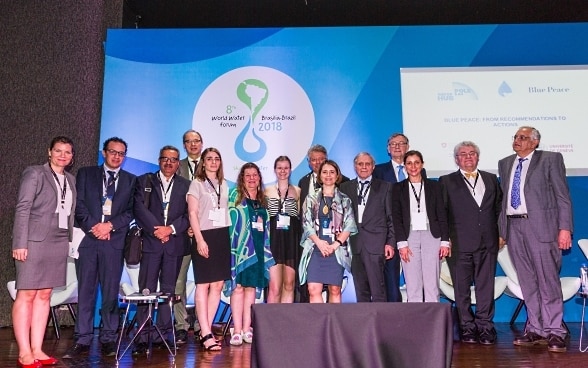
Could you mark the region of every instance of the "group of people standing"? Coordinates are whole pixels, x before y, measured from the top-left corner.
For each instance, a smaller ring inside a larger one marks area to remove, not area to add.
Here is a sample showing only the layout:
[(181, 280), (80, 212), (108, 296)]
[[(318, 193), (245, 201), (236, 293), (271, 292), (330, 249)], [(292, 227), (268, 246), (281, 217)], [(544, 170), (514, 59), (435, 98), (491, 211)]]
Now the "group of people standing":
[[(447, 258), (455, 291), (462, 342), (495, 344), (493, 288), (498, 250), (506, 241), (520, 280), (529, 315), (524, 336), (515, 338), (514, 345), (547, 344), (550, 351), (566, 351), (559, 269), (561, 265), (561, 250), (570, 249), (572, 226), (571, 205), (562, 154), (536, 150), (541, 139), (537, 128), (521, 127), (512, 140), (515, 153), (499, 162), (500, 183), (495, 175), (477, 169), (481, 151), (474, 142), (464, 141), (455, 146), (454, 157), (459, 170), (435, 180), (427, 179), (422, 152), (410, 150), (407, 136), (397, 132), (388, 139), (389, 162), (376, 165), (372, 155), (363, 151), (353, 158), (357, 179), (344, 177), (337, 163), (328, 159), (326, 149), (318, 144), (308, 150), (309, 173), (295, 186), (290, 181), (292, 164), (287, 156), (277, 157), (274, 166), (276, 183), (265, 188), (260, 168), (254, 163), (245, 163), (240, 169), (235, 187), (230, 189), (224, 176), (222, 154), (214, 147), (203, 149), (203, 136), (191, 129), (182, 136), (188, 157), (181, 160), (178, 148), (165, 145), (158, 154), (159, 171), (136, 177), (121, 168), (128, 149), (125, 141), (113, 136), (103, 144), (104, 165), (80, 168), (75, 178), (65, 170), (73, 161), (73, 143), (68, 137), (57, 137), (50, 143), (48, 163), (24, 170), (17, 204), (12, 248), (17, 270), (13, 323), (19, 350), (19, 367), (38, 367), (59, 363), (41, 350), (52, 288), (65, 285), (66, 261), (74, 223), (85, 232), (76, 262), (79, 293), (78, 316), (75, 327), (75, 343), (62, 358), (73, 358), (88, 352), (93, 333), (93, 313), (98, 287), (102, 293), (100, 339), (103, 355), (115, 355), (119, 319), (118, 294), (123, 265), (124, 237), (133, 218), (143, 230), (144, 242), (138, 282), (141, 289), (155, 290), (183, 297), (173, 308), (177, 321), (176, 341), (180, 344), (187, 342), (187, 321), (185, 287), (190, 262), (194, 271), (197, 339), (205, 350), (216, 351), (223, 349), (212, 333), (212, 323), (223, 292), (230, 296), (234, 325), (230, 344), (252, 343), (251, 308), (261, 289), (268, 288), (267, 302), (323, 302), (325, 287), (328, 302), (340, 302), (344, 269), (352, 273), (358, 302), (403, 301), (398, 284), (403, 265), (408, 302), (438, 302), (440, 259)], [(147, 329), (138, 337), (133, 354), (147, 353), (149, 333), (158, 348), (170, 344)], [(170, 336), (172, 319), (169, 307), (161, 305), (156, 323), (165, 336)], [(476, 285), (477, 304), (474, 313), (471, 306), (470, 285)], [(146, 310), (138, 308), (138, 323), (147, 318)]]

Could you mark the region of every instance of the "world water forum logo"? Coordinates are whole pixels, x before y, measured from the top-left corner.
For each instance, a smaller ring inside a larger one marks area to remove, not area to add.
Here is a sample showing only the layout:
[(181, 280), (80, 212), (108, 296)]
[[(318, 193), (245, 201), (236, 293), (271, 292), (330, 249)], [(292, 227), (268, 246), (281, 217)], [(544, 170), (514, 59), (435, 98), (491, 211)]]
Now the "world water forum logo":
[(288, 155), (292, 162), (292, 170), (305, 159), (308, 148), (311, 144), (315, 129), (314, 111), (306, 93), (297, 82), (287, 75), (273, 68), (254, 66), (231, 70), (210, 83), (195, 105), (192, 127), (203, 135), (204, 147), (216, 147), (222, 153), (224, 173), (227, 180), (235, 182), (240, 168), (246, 162), (255, 162), (261, 169), (265, 183), (276, 181), (273, 171), (274, 160), (281, 155)]

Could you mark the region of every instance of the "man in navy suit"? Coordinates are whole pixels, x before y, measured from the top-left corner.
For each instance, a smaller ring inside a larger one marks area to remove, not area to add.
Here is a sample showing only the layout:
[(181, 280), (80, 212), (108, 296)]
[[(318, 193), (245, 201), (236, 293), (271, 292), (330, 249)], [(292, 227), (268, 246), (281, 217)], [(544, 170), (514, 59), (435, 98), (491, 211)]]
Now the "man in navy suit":
[[(493, 345), (497, 339), (493, 321), (494, 313), (494, 286), (497, 256), (499, 248), (498, 219), (501, 208), (502, 194), (496, 175), (478, 169), (480, 150), (474, 142), (464, 141), (454, 147), (454, 159), (460, 170), (438, 178), (443, 188), (444, 200), (448, 215), (448, 221), (452, 246), (451, 255), (447, 260), (455, 292), (455, 301), (460, 322), (461, 340), (466, 343), (480, 343), (484, 345)], [(475, 316), (472, 311), (470, 286), (475, 283), (476, 301)]]
[(387, 302), (384, 276), (385, 261), (395, 256), (395, 242), (392, 214), (392, 184), (372, 177), (375, 164), (373, 156), (366, 152), (360, 152), (354, 159), (354, 166), (358, 176), (356, 180), (350, 180), (340, 185), (341, 191), (351, 199), (359, 233), (350, 237), (350, 243), (353, 256), (351, 268), (358, 302)]
[(78, 281), (78, 311), (74, 334), (75, 344), (67, 350), (63, 358), (73, 358), (89, 350), (94, 331), (94, 313), (97, 292), (99, 285), (102, 297), (101, 312), (102, 327), (100, 334), (103, 356), (114, 356), (116, 349), (117, 331), (120, 319), (118, 301), (119, 286), (123, 267), (123, 253), (125, 238), (132, 215), (132, 206), (136, 177), (121, 168), (127, 151), (127, 143), (116, 136), (104, 141), (102, 153), (105, 163), (101, 166), (84, 167), (78, 170), (76, 182), (77, 198), (75, 215), (78, 226), (86, 233), (79, 247), (79, 257), (76, 261), (76, 269)]
[(550, 352), (563, 352), (567, 350), (565, 339), (567, 332), (562, 326), (563, 310), (563, 299), (559, 275), (562, 259), (562, 251), (571, 248), (571, 235), (573, 230), (572, 205), (566, 178), (566, 172), (562, 153), (536, 150), (542, 137), (537, 129), (524, 125), (515, 134), (512, 145), (515, 154), (500, 160), (498, 164), (502, 190), (504, 195), (499, 223), (500, 236), (507, 239), (509, 253), (515, 267), (525, 301), (528, 319), (524, 335), (516, 338), (513, 343), (518, 346), (541, 345), (547, 344)]
[[(179, 166), (179, 150), (172, 146), (165, 146), (160, 150), (159, 159), (159, 171), (155, 173), (148, 173), (138, 177), (135, 195), (134, 212), (137, 223), (143, 230), (143, 255), (140, 266), (139, 277), (139, 288), (144, 293), (157, 291), (159, 282), (159, 291), (165, 294), (174, 294), (177, 280), (188, 240), (187, 231), (189, 226), (186, 197), (191, 182), (176, 173)], [(158, 347), (163, 348), (170, 343), (161, 340), (157, 331), (147, 329), (142, 330), (133, 349), (133, 354), (142, 354), (147, 353), (149, 334)], [(171, 336), (172, 328), (171, 311), (168, 304), (162, 304), (158, 310), (156, 325), (164, 337)], [(147, 306), (140, 306), (137, 311), (137, 320), (140, 326), (147, 318)], [(146, 193), (150, 193), (148, 204), (144, 203)]]
[[(409, 140), (403, 133), (394, 133), (388, 138), (387, 145), (387, 151), (391, 159), (390, 161), (375, 166), (373, 174), (373, 177), (394, 184), (403, 180), (408, 176), (403, 162), (405, 153), (409, 150)], [(385, 262), (385, 276), (387, 291), (387, 301), (392, 302), (402, 302), (402, 297), (399, 286), (400, 280), (400, 257), (393, 257)], [(423, 168), (422, 174), (424, 178), (426, 174)]]

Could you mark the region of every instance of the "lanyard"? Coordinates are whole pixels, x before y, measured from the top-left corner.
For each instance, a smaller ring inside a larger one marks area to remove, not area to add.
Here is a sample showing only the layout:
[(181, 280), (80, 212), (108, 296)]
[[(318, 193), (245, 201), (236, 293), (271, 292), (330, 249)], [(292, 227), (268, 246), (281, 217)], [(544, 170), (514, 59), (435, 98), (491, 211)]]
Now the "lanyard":
[(333, 219), (332, 218), (332, 211), (329, 211), (329, 206), (327, 202), (326, 197), (323, 195), (320, 200), (319, 203), (319, 207), (321, 207), (320, 204), (322, 201), (324, 204), (322, 207), (322, 212), (324, 215), (328, 215), (329, 220)]
[(480, 175), (478, 174), (476, 176), (473, 186), (470, 182), (466, 177), (462, 175), (462, 176), (464, 180), (467, 184), (472, 190), (472, 193), (475, 197), (475, 190), (477, 183), (478, 179)]
[(418, 214), (419, 212), (420, 214), (420, 203), (422, 196), (422, 191), (424, 184), (422, 180), (421, 181), (421, 185), (419, 190), (419, 194), (417, 195), (414, 185), (409, 180), (410, 185), (417, 203)]
[(281, 193), (278, 185), (276, 183), (277, 193), (278, 193), (279, 209), (280, 213), (285, 213), (285, 208), (283, 208), (284, 205), (288, 194), (289, 188), (289, 184), (286, 193), (285, 192), (283, 202), (281, 198)]
[(50, 168), (54, 178), (57, 183), (59, 190), (60, 188), (61, 194), (61, 207), (64, 208), (66, 195), (67, 189), (67, 180), (64, 173), (64, 179), (63, 188), (61, 188), (61, 184), (59, 180), (57, 175), (51, 167)]
[(163, 202), (165, 203), (169, 202), (167, 200), (167, 196), (173, 184), (175, 177), (175, 175), (173, 176), (169, 183), (166, 190), (164, 187), (163, 182), (161, 179), (161, 171), (157, 176), (162, 190), (163, 198)]
[(208, 183), (212, 188), (214, 192), (217, 196), (217, 208), (220, 209), (220, 205), (221, 189), (221, 184), (219, 180), (219, 188), (217, 193), (216, 189), (211, 181), (207, 176), (206, 179)]

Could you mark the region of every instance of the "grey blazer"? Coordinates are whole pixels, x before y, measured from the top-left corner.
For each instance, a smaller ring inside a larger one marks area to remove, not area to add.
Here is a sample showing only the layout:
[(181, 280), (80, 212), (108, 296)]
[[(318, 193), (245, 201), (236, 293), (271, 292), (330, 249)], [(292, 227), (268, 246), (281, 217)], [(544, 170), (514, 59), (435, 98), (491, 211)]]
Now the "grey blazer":
[[(48, 215), (55, 213), (57, 206), (57, 201), (58, 191), (52, 174), (48, 164), (27, 167), (24, 171), (21, 179), (18, 196), (13, 230), (12, 249), (24, 249), (28, 248), (28, 241), (43, 241), (51, 229)], [(72, 203), (71, 214), (68, 219), (69, 237), (71, 242), (72, 238), (76, 198), (75, 178), (72, 174), (65, 172), (67, 183), (67, 189), (72, 191)]]
[[(566, 176), (566, 172), (563, 157), (560, 152), (555, 152), (536, 150), (529, 165), (523, 190), (527, 208), (529, 223), (540, 242), (552, 242), (557, 241), (558, 234), (560, 229), (573, 231), (573, 223), (572, 206)], [(502, 209), (499, 219), (499, 226), (500, 236), (507, 240), (507, 211), (511, 172), (517, 155), (513, 154), (499, 161), (498, 166), (503, 194)]]
[[(181, 160), (180, 161), (180, 165), (178, 169), (177, 174), (189, 180), (191, 180), (190, 175), (191, 177), (191, 172), (189, 166), (190, 165), (188, 156), (185, 158)], [(194, 170), (194, 175), (196, 170), (196, 168), (195, 167)]]

